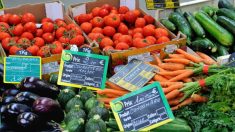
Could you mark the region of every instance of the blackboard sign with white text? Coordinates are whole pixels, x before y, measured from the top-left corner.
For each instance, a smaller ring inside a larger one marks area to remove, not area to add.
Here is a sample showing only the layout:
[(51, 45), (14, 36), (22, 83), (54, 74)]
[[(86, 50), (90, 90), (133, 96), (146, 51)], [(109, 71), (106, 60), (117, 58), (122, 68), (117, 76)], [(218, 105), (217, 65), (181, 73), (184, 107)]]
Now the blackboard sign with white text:
[(127, 94), (112, 101), (111, 102), (111, 107), (119, 127), (120, 131), (147, 131), (169, 122), (173, 120), (174, 118), (173, 114), (163, 92), (161, 87), (159, 83), (155, 82), (138, 90), (131, 93)]
[(147, 9), (150, 10), (155, 10), (161, 8), (176, 8), (180, 6), (179, 0), (145, 0)]
[(108, 66), (108, 62), (109, 58), (108, 56), (105, 56), (87, 53), (81, 52), (77, 52), (66, 50), (64, 50), (62, 54), (61, 59), (59, 74), (58, 83), (60, 85), (76, 87), (80, 88), (83, 86), (87, 86), (87, 88), (96, 90), (99, 89), (104, 89), (105, 87), (106, 78)]

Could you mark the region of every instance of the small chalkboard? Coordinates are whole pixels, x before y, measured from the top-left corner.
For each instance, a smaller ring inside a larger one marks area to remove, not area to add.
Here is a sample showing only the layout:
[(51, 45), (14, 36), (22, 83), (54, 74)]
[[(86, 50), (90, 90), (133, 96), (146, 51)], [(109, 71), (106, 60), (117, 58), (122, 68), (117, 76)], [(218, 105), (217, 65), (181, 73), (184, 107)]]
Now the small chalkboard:
[(8, 57), (5, 57), (4, 60), (4, 83), (16, 83), (14, 84), (20, 83), (20, 81), (26, 77), (36, 77), (41, 78), (41, 59), (40, 57), (30, 56), (12, 56)]
[(158, 70), (156, 68), (144, 63), (144, 62), (140, 60), (132, 59), (132, 60), (115, 74), (109, 79), (109, 81), (117, 85), (130, 91), (134, 91), (137, 90), (142, 87), (157, 73), (154, 72)]
[(61, 59), (59, 74), (58, 83), (60, 85), (76, 87), (80, 88), (83, 86), (87, 86), (88, 89), (98, 90), (99, 89), (104, 89), (105, 87), (106, 78), (108, 66), (109, 57), (100, 55), (93, 54), (81, 52), (77, 52), (66, 50), (64, 50), (62, 54)]
[(176, 8), (180, 6), (179, 0), (145, 0), (147, 9), (150, 10), (155, 10), (161, 8)]
[(174, 118), (173, 114), (163, 92), (161, 87), (159, 83), (155, 82), (138, 90), (125, 95), (114, 100), (110, 103), (112, 111), (113, 111), (114, 115), (119, 127), (120, 131), (147, 131), (167, 123), (173, 120)]
[(81, 47), (79, 50), (80, 52), (91, 53), (92, 53), (92, 49), (89, 47), (83, 46), (85, 47)]
[(22, 49), (24, 50), (20, 50), (16, 52), (16, 55), (27, 56), (32, 56), (32, 55), (29, 51)]

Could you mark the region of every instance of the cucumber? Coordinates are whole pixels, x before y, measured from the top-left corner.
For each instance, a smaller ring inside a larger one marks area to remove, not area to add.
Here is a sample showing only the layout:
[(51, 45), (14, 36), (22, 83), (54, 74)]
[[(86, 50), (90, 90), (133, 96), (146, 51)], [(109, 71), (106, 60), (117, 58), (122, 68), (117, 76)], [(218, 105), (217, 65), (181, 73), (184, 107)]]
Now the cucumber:
[(215, 21), (217, 21), (218, 16), (215, 14), (212, 16), (212, 19)]
[(178, 13), (179, 13), (182, 17), (184, 13), (183, 12), (181, 9), (182, 8), (176, 8), (174, 11)]
[(218, 16), (217, 20), (217, 24), (218, 23), (233, 34), (234, 36), (235, 34), (235, 21), (227, 17), (223, 16)]
[(160, 21), (165, 27), (171, 31), (175, 31), (176, 29), (175, 25), (170, 21), (167, 19), (161, 19)]
[(204, 6), (200, 9), (203, 11), (207, 14), (212, 17), (215, 13), (215, 12), (218, 10), (213, 7), (209, 6)]
[(227, 0), (219, 0), (218, 5), (219, 8), (225, 8), (233, 10), (235, 10), (235, 9), (232, 3), (231, 3)]
[(235, 21), (235, 12), (231, 10), (224, 8), (222, 8), (218, 10), (216, 14), (219, 16), (225, 16)]
[(233, 43), (234, 39), (232, 34), (225, 29), (219, 25), (208, 16), (208, 15), (201, 11), (199, 11), (195, 13), (195, 17), (197, 21), (201, 24), (204, 29), (219, 42), (225, 46), (231, 46)]
[(168, 124), (163, 125), (152, 130), (150, 131), (153, 132), (191, 132), (192, 130), (190, 126), (189, 128), (189, 126), (184, 124), (184, 125), (175, 124), (171, 123), (166, 123)]
[(228, 50), (229, 49), (224, 46), (220, 44), (216, 43), (218, 48), (217, 53), (218, 56), (222, 56), (227, 55), (229, 54)]
[(215, 44), (207, 38), (202, 38), (204, 39), (199, 39), (192, 42), (191, 44), (191, 48), (197, 51), (207, 52), (210, 51), (211, 53), (215, 53), (217, 50), (217, 45)]
[(192, 32), (190, 26), (186, 20), (183, 16), (176, 12), (172, 12), (169, 16), (169, 20), (172, 22), (177, 26), (178, 30), (185, 34), (188, 38), (188, 40), (191, 40), (192, 34)]
[(200, 37), (204, 38), (205, 36), (205, 31), (204, 30), (194, 17), (191, 13), (187, 12), (185, 12), (184, 15), (188, 21), (191, 27), (194, 31), (198, 37)]

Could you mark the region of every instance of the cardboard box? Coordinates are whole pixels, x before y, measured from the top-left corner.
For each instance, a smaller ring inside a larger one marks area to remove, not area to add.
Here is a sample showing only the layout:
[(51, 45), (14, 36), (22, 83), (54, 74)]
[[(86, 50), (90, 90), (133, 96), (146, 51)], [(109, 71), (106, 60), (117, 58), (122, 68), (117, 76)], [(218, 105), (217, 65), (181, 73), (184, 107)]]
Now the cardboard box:
[[(158, 27), (165, 28), (169, 33), (172, 40), (172, 41), (165, 43), (157, 45), (153, 45), (148, 47), (138, 49), (119, 51), (115, 50), (110, 52), (105, 52), (102, 54), (108, 55), (110, 56), (111, 66), (113, 68), (117, 65), (119, 65), (127, 62), (128, 58), (128, 56), (132, 56), (134, 55), (141, 54), (149, 52), (159, 52), (161, 56), (164, 56), (164, 48), (168, 45), (172, 44), (177, 46), (178, 47), (182, 45), (186, 45), (186, 36), (182, 34), (179, 34), (178, 37), (163, 26), (160, 22), (156, 21), (155, 22), (156, 27)], [(138, 9), (140, 10), (142, 14), (146, 14), (143, 10), (139, 8), (139, 0), (98, 0), (94, 2), (81, 3), (68, 6), (68, 13), (71, 18), (75, 18), (73, 17), (83, 13), (90, 13), (93, 8), (101, 6), (104, 4), (109, 4), (118, 8), (122, 5), (128, 6), (131, 9), (129, 10)]]
[[(11, 8), (7, 8), (3, 10), (0, 11), (0, 15), (8, 13), (17, 14), (19, 15), (29, 12), (35, 15), (36, 19), (37, 22), (40, 23), (41, 19), (45, 17), (48, 17), (54, 20), (58, 18), (63, 19), (67, 24), (71, 23), (75, 23), (76, 24), (65, 12), (64, 4), (60, 1), (50, 1), (52, 2), (43, 3), (31, 4), (27, 4), (21, 5)], [(53, 63), (55, 68), (57, 67), (54, 65), (59, 65), (59, 63), (61, 55), (57, 54), (59, 55), (54, 55), (50, 57), (44, 58), (42, 58), (42, 67), (43, 67), (42, 71), (44, 71), (43, 73), (43, 77), (44, 79), (48, 79), (50, 73), (54, 73), (59, 71), (59, 69), (55, 69), (50, 72), (50, 70)], [(97, 46), (92, 48), (93, 52), (97, 53), (101, 52), (98, 50), (97, 52), (98, 47)], [(0, 52), (1, 54), (5, 54), (3, 49), (0, 48)]]

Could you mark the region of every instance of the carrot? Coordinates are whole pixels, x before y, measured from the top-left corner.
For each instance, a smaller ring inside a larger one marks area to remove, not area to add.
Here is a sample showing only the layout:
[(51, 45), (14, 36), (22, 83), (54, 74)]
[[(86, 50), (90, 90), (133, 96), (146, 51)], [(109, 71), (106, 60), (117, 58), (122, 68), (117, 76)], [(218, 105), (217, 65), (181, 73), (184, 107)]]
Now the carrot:
[(127, 91), (119, 90), (109, 89), (105, 89), (103, 90), (97, 90), (97, 94), (101, 95), (112, 94), (116, 95), (121, 96), (128, 93)]
[(177, 71), (172, 71), (166, 72), (168, 71), (164, 72), (159, 72), (158, 74), (165, 76), (175, 76), (183, 73), (188, 70), (175, 70)]
[(188, 53), (181, 49), (177, 49), (176, 51), (181, 54), (182, 54), (188, 59), (196, 63), (202, 62), (202, 59)]
[(196, 52), (203, 60), (204, 63), (208, 65), (217, 64), (217, 62), (213, 59), (207, 55), (201, 52)]
[(105, 103), (109, 103), (116, 98), (98, 98), (98, 100)]
[(154, 80), (157, 81), (161, 82), (164, 81), (168, 81), (168, 79), (160, 75), (156, 74), (154, 77)]
[(162, 87), (168, 87), (175, 84), (180, 83), (182, 82), (159, 82)]
[(185, 56), (181, 54), (169, 54), (168, 56), (171, 58), (185, 58)]
[(119, 90), (128, 91), (126, 89), (122, 88), (119, 86), (109, 81), (106, 81), (106, 85), (110, 88), (112, 89)]
[(165, 70), (175, 71), (176, 70), (181, 70), (185, 69), (185, 65), (177, 63), (161, 63), (163, 64), (159, 64), (159, 67)]
[(184, 106), (191, 104), (193, 102), (192, 98), (188, 98), (176, 106), (172, 107), (171, 110), (176, 110)]
[(169, 100), (176, 98), (180, 93), (181, 92), (177, 89), (174, 90), (166, 94), (166, 99)]
[(165, 71), (165, 70), (158, 66), (150, 63), (148, 62), (146, 63), (154, 67), (160, 71), (161, 73), (161, 71)]
[(174, 77), (167, 81), (172, 82), (174, 82), (182, 80), (183, 78), (187, 78), (191, 76), (192, 74), (193, 76), (194, 71), (192, 70), (187, 70), (187, 71)]
[(182, 59), (174, 58), (172, 59), (164, 59), (165, 62), (178, 63), (186, 65), (189, 65), (191, 61), (187, 59), (183, 59), (182, 57)]
[(153, 58), (157, 65), (161, 64), (162, 62), (160, 58), (155, 54), (152, 54)]
[(183, 78), (183, 80), (182, 78), (183, 82), (187, 83), (188, 82), (192, 82), (192, 79), (190, 78)]
[(112, 107), (108, 104), (105, 104), (105, 107), (109, 109)]
[(208, 99), (207, 98), (197, 94), (193, 94), (191, 97), (193, 101), (194, 102), (198, 103), (202, 103), (207, 102)]
[(120, 97), (120, 95), (112, 94), (106, 94), (104, 95), (108, 98), (116, 98)]
[(174, 90), (177, 90), (183, 87), (183, 83), (176, 83), (178, 84), (174, 84), (168, 87), (163, 89), (164, 93), (166, 94)]
[(173, 100), (169, 100), (168, 102), (170, 106), (175, 106), (179, 104), (179, 102), (180, 104), (179, 99), (171, 99)]

